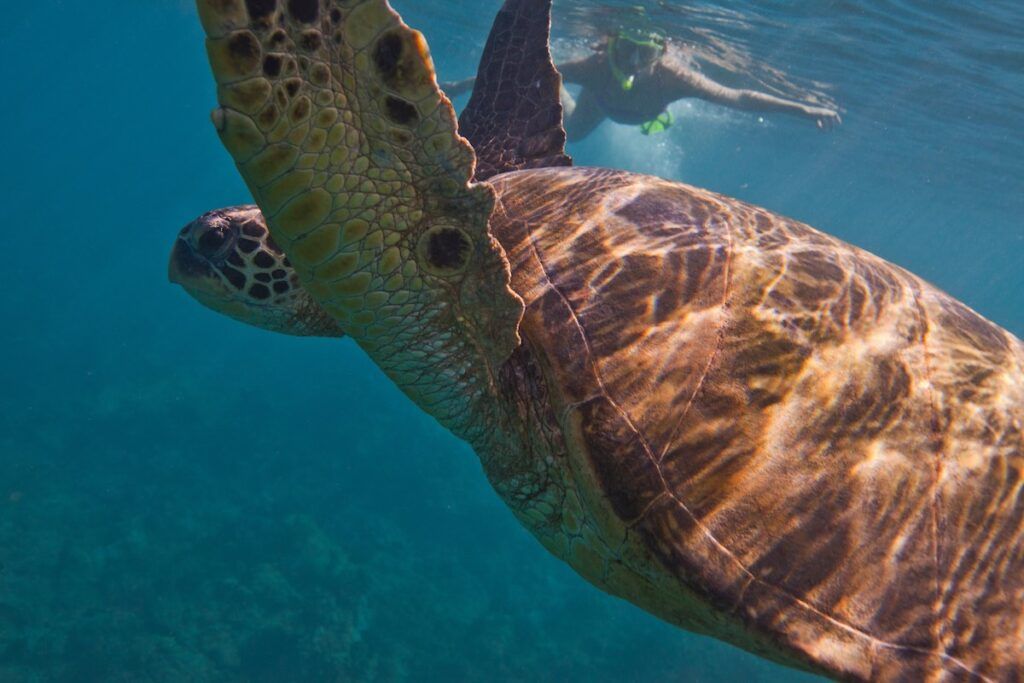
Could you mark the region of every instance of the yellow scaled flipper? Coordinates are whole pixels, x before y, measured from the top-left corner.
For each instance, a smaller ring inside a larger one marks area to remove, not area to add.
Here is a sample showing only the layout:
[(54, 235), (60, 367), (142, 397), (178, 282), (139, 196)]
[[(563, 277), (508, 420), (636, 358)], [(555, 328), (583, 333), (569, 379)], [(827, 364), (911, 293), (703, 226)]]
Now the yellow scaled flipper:
[(221, 107), (213, 113), (215, 125), (264, 214), (274, 238), (289, 256), (304, 286), (338, 321), (409, 392), (410, 377), (423, 373), (418, 361), (405, 353), (411, 344), (427, 339), (445, 345), (444, 353), (493, 368), (514, 349), (523, 304), (509, 288), (508, 264), (500, 247), (487, 231), (495, 194), (487, 184), (470, 185), (475, 157), (469, 144), (457, 134), (453, 108), (438, 88), (423, 35), (407, 27), (384, 0), (197, 0)]

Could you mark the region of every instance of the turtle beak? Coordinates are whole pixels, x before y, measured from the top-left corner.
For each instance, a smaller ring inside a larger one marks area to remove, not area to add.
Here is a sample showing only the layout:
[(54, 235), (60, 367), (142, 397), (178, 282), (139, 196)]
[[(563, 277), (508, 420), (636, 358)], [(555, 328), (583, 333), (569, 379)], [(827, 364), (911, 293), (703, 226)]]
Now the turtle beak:
[(182, 251), (187, 249), (180, 239), (177, 239), (171, 253), (168, 268), (168, 278), (170, 283), (182, 285), (181, 270), (179, 263), (182, 258)]
[(185, 272), (190, 269), (188, 264), (192, 255), (188, 246), (180, 238), (176, 240), (170, 256), (168, 268), (168, 278), (171, 283), (175, 284), (184, 285)]

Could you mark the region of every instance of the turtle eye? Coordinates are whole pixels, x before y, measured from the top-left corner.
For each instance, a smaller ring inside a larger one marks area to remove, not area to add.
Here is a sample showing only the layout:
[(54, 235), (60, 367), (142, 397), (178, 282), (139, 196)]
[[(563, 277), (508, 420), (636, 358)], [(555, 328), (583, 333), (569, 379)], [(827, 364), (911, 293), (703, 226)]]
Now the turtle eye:
[(208, 259), (211, 258), (221, 256), (226, 252), (226, 247), (231, 243), (230, 239), (231, 235), (229, 230), (223, 226), (211, 226), (201, 233), (196, 241), (197, 249), (200, 254)]

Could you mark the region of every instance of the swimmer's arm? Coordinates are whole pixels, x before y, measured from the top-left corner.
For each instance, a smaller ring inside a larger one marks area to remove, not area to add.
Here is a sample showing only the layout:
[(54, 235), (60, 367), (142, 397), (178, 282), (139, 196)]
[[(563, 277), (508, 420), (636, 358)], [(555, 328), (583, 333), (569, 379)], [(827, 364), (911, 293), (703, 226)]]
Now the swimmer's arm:
[[(592, 78), (596, 63), (594, 55), (583, 59), (564, 63), (557, 66), (564, 83), (573, 83), (587, 85)], [(449, 98), (454, 98), (471, 91), (475, 84), (476, 77), (471, 77), (456, 81), (446, 81), (439, 84), (440, 88), (444, 91)]]
[(454, 98), (471, 91), (475, 84), (476, 77), (470, 77), (457, 81), (446, 81), (439, 84), (439, 86), (449, 98)]
[(729, 88), (714, 81), (693, 69), (683, 67), (679, 70), (673, 70), (669, 89), (676, 100), (685, 97), (696, 97), (739, 110), (755, 112), (777, 112), (795, 115), (815, 121), (819, 128), (831, 128), (842, 122), (838, 112), (828, 108), (808, 105), (754, 90)]
[(562, 82), (594, 87), (597, 74), (601, 73), (607, 68), (603, 62), (604, 57), (599, 54), (594, 54), (585, 58), (558, 64), (557, 68), (562, 77)]
[[(562, 83), (573, 83), (585, 86), (594, 85), (595, 75), (601, 72), (604, 68), (601, 62), (601, 55), (593, 54), (588, 57), (563, 62), (557, 65), (558, 73), (562, 75)], [(472, 90), (476, 82), (476, 77), (472, 76), (459, 81), (444, 81), (439, 84), (441, 89), (448, 97), (457, 97)]]

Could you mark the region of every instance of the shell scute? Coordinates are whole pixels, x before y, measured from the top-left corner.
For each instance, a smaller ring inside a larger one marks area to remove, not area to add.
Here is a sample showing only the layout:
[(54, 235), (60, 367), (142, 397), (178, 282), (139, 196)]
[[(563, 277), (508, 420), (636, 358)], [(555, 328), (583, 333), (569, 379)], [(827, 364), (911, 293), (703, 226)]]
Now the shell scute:
[(598, 529), (625, 527), (639, 545), (615, 551), (633, 559), (607, 575), (605, 589), (626, 596), (645, 596), (638, 588), (653, 573), (671, 577), (643, 607), (682, 626), (706, 632), (780, 661), (848, 678), (938, 676), (1001, 679), (1024, 667), (1024, 508), (1020, 503), (1024, 486), (1024, 344), (971, 310), (901, 269), (806, 226), (731, 199), (651, 178), (595, 169), (549, 170), (496, 177), (501, 209), (491, 222), (512, 263), (513, 286), (526, 302), (523, 335), (542, 354), (554, 408), (579, 423), (567, 436), (586, 516), (599, 520)]

